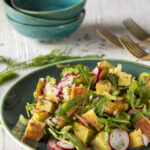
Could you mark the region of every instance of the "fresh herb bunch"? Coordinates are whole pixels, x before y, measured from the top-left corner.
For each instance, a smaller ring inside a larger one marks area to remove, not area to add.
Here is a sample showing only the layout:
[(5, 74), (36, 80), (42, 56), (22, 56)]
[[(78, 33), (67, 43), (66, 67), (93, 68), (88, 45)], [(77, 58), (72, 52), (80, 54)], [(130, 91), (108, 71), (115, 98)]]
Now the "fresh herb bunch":
[(61, 49), (56, 49), (46, 55), (41, 55), (30, 60), (22, 62), (17, 62), (17, 61), (7, 57), (1, 56), (0, 57), (0, 63), (2, 63), (6, 65), (6, 68), (2, 71), (0, 73), (0, 85), (18, 76), (19, 76), (17, 72), (19, 70), (28, 68), (33, 67), (38, 67), (50, 64), (52, 63), (61, 61), (70, 59), (85, 58), (94, 57), (98, 58), (100, 56), (96, 55), (91, 55), (82, 57), (80, 56), (70, 56), (71, 52), (71, 49), (59, 50)]

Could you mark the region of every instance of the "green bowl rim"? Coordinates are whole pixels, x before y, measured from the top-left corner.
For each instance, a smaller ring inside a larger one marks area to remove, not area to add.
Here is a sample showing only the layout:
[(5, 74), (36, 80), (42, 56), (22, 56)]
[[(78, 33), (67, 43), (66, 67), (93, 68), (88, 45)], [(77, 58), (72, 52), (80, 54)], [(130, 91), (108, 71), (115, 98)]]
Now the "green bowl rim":
[(83, 61), (88, 61), (97, 60), (95, 61), (107, 60), (125, 63), (131, 64), (139, 66), (150, 69), (150, 66), (134, 62), (126, 60), (115, 59), (107, 58), (80, 58), (78, 59), (72, 59), (58, 62), (47, 65), (39, 68), (29, 73), (28, 73), (25, 75), (16, 80), (5, 93), (2, 97), (1, 101), (0, 102), (0, 119), (3, 126), (5, 130), (12, 139), (17, 142), (20, 146), (24, 146), (24, 148), (27, 148), (31, 150), (35, 150), (33, 148), (25, 144), (15, 137), (7, 126), (4, 118), (3, 112), (3, 108), (5, 100), (5, 99), (7, 95), (20, 81), (24, 79), (28, 76), (42, 70), (46, 68), (48, 68), (52, 66), (54, 66), (58, 64), (64, 63), (68, 63), (77, 62), (81, 63)]
[(47, 28), (45, 29), (50, 28), (58, 28), (56, 29), (61, 28), (62, 28), (70, 26), (75, 23), (83, 19), (84, 19), (85, 15), (85, 10), (83, 10), (80, 15), (79, 15), (77, 19), (70, 23), (62, 25), (50, 26), (38, 26), (32, 25), (22, 24), (16, 21), (15, 21), (7, 15), (6, 16), (9, 22), (13, 22), (11, 23), (16, 24), (19, 26), (24, 27), (31, 28), (36, 29), (34, 28), (38, 29), (45, 28), (43, 29)]
[(38, 14), (36, 15), (40, 14), (38, 15), (47, 14), (60, 13), (61, 12), (70, 10), (74, 8), (77, 8), (78, 6), (86, 3), (86, 0), (81, 0), (83, 1), (74, 6), (65, 8), (64, 9), (60, 9), (51, 11), (32, 11), (23, 9), (16, 6), (13, 0), (10, 0), (12, 6), (16, 9), (22, 12), (30, 14)]
[(17, 10), (13, 8), (8, 4), (7, 3), (5, 0), (1, 1), (3, 2), (4, 7), (6, 7), (12, 11), (14, 11), (25, 18), (31, 19), (34, 20), (45, 23), (59, 22), (63, 22), (61, 23), (68, 21), (72, 22), (73, 21), (74, 21), (78, 18), (80, 14), (77, 16), (73, 18), (69, 19), (65, 19), (61, 20), (57, 19), (46, 19), (33, 16), (27, 15), (29, 14), (24, 14), (24, 13)]
[(77, 19), (72, 22), (62, 25), (50, 26), (41, 26), (29, 25), (20, 23), (14, 20), (7, 15), (6, 16), (9, 22), (11, 22), (23, 27), (34, 28), (34, 29), (37, 28), (35, 29), (40, 28), (38, 29), (45, 28), (61, 28), (65, 27), (70, 26), (75, 23), (82, 19), (84, 19), (85, 15), (85, 10), (83, 10), (80, 14)]

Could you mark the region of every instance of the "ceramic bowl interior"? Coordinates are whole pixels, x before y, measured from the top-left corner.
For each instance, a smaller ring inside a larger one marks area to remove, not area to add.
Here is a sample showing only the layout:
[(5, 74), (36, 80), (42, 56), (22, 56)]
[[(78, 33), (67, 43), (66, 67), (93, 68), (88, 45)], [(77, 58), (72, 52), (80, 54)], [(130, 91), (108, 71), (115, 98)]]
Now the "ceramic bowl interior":
[[(56, 68), (56, 64), (77, 64), (81, 63), (85, 65), (89, 66), (90, 69), (94, 68), (99, 61), (103, 60), (103, 59), (93, 58), (87, 58), (89, 59), (84, 59), (70, 60), (62, 62), (52, 64), (41, 68), (37, 70), (26, 75), (15, 82), (9, 89), (3, 97), (1, 101), (0, 110), (1, 108), (0, 115), (2, 124), (7, 132), (15, 141), (16, 142), (20, 144), (25, 148), (32, 149), (32, 148), (19, 141), (11, 132), (11, 130), (16, 123), (20, 114), (24, 114), (26, 116), (25, 106), (27, 102), (32, 103), (33, 99), (33, 93), (36, 87), (37, 82), (40, 77), (45, 77), (48, 75), (53, 76), (59, 80), (60, 78), (59, 74), (62, 71)], [(143, 72), (150, 72), (150, 67), (143, 65), (127, 61), (118, 60), (112, 59), (105, 59), (109, 61), (112, 65), (122, 64), (123, 71), (132, 74), (137, 78), (140, 73)], [(46, 144), (44, 140), (40, 140), (38, 150), (46, 150)], [(150, 148), (146, 147), (147, 148), (141, 148), (131, 149), (134, 150), (146, 150)]]
[(74, 21), (78, 18), (78, 16), (74, 18), (68, 19), (59, 20), (53, 19), (45, 19), (32, 16), (28, 15), (29, 14), (24, 14), (24, 13), (17, 10), (12, 7), (10, 3), (10, 0), (3, 0), (3, 4), (6, 14), (11, 18), (13, 18), (13, 20), (18, 22), (19, 23), (27, 25), (40, 26), (49, 26), (64, 25), (70, 23)]
[(32, 26), (21, 24), (13, 20), (8, 16), (7, 17), (8, 20), (14, 29), (21, 34), (28, 37), (35, 39), (39, 41), (54, 41), (65, 37), (71, 34), (72, 33), (79, 27), (83, 20), (85, 15), (85, 11), (83, 11), (80, 15), (77, 20), (76, 20), (71, 23), (65, 25), (57, 26), (45, 26), (47, 27), (39, 26)]
[(75, 7), (81, 3), (85, 1), (83, 0), (54, 0), (56, 1), (52, 0), (47, 0), (49, 1), (45, 0), (11, 0), (12, 4), (15, 8), (21, 10), (19, 11), (24, 10), (33, 11), (38, 13), (41, 12), (54, 11), (66, 9), (71, 9), (69, 8)]

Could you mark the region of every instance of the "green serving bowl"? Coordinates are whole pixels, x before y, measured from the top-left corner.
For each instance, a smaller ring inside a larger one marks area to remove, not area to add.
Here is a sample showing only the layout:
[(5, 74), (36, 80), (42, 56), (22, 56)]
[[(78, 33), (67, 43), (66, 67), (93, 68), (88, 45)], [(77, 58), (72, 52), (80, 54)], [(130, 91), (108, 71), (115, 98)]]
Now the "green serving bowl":
[(6, 14), (11, 18), (13, 18), (13, 20), (19, 23), (27, 25), (40, 26), (49, 26), (64, 25), (72, 22), (76, 20), (77, 20), (78, 16), (70, 19), (59, 20), (49, 19), (44, 19), (28, 15), (29, 14), (24, 14), (24, 13), (17, 10), (12, 7), (10, 3), (10, 0), (3, 0), (3, 4)]
[(85, 15), (85, 11), (83, 11), (77, 19), (71, 23), (63, 25), (57, 26), (31, 26), (22, 24), (15, 21), (11, 18), (8, 15), (7, 18), (8, 20), (14, 29), (21, 34), (30, 38), (35, 39), (39, 41), (54, 41), (65, 37), (69, 35), (75, 31), (79, 27), (83, 20)]
[(14, 8), (24, 13), (28, 14), (32, 16), (36, 16), (36, 17), (52, 19), (59, 19), (61, 20), (66, 19), (70, 19), (76, 17), (84, 8), (84, 7), (86, 0), (47, 0), (49, 1), (45, 0), (11, 0), (11, 3)]
[[(140, 64), (127, 61), (113, 59), (87, 58), (85, 59), (81, 58), (83, 59), (69, 60), (60, 62), (49, 65), (48, 65), (30, 73), (19, 79), (12, 85), (4, 95), (2, 98), (0, 106), (0, 118), (3, 126), (5, 130), (14, 140), (17, 143), (24, 147), (24, 148), (32, 150), (32, 148), (27, 145), (23, 143), (19, 140), (12, 134), (11, 130), (14, 126), (16, 123), (18, 119), (20, 114), (22, 114), (26, 116), (26, 113), (25, 106), (27, 102), (32, 103), (33, 99), (33, 91), (34, 93), (39, 78), (44, 77), (48, 75), (53, 76), (57, 79), (60, 80), (60, 76), (59, 75), (61, 71), (55, 66), (58, 64), (73, 64), (73, 65), (81, 63), (85, 65), (89, 66), (90, 69), (94, 68), (98, 62), (102, 60), (106, 60), (113, 64), (113, 65), (122, 64), (123, 68), (123, 71), (132, 74), (136, 77), (142, 72), (150, 72), (150, 67), (145, 65)], [(38, 150), (46, 150), (46, 142), (40, 140)], [(150, 149), (150, 146), (145, 148), (144, 147), (133, 149), (131, 150), (146, 150)]]

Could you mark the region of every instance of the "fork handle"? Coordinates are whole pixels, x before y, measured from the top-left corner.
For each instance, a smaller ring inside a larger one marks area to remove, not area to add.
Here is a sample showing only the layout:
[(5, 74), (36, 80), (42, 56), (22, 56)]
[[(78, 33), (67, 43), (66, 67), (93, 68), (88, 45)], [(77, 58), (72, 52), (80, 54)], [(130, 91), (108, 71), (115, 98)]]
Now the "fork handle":
[(140, 46), (143, 47), (150, 47), (150, 43), (142, 42), (137, 44)]

